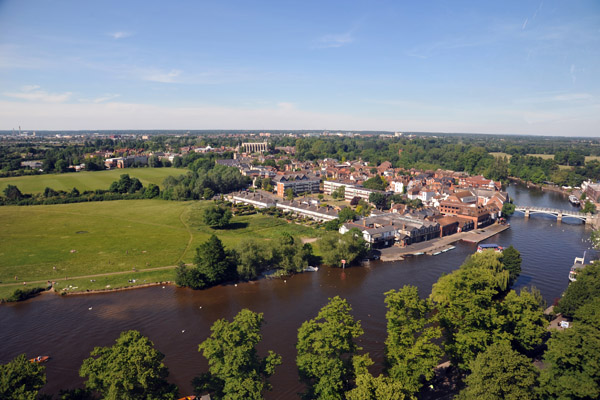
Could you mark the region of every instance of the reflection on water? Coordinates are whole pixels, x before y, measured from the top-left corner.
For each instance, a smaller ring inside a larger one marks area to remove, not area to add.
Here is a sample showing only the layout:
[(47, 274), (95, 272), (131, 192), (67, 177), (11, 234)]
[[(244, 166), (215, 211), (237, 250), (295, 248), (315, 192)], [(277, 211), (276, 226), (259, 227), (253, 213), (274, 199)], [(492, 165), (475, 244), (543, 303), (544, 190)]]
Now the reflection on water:
[[(283, 363), (271, 379), (275, 390), (265, 396), (270, 399), (296, 398), (302, 387), (298, 381), (295, 363), (295, 345), (297, 330), (303, 321), (313, 318), (330, 297), (339, 295), (347, 299), (353, 307), (355, 317), (361, 320), (365, 332), (359, 343), (377, 363), (382, 363), (386, 330), (384, 292), (409, 284), (417, 286), (422, 296), (428, 295), (432, 286), (442, 274), (453, 271), (476, 249), (476, 245), (458, 243), (455, 250), (436, 256), (420, 256), (393, 263), (372, 262), (364, 267), (341, 269), (321, 268), (318, 272), (301, 274), (284, 280), (264, 280), (243, 284), (222, 286), (203, 291), (157, 287), (106, 294), (61, 297), (47, 294), (30, 301), (0, 307), (0, 362), (5, 363), (23, 351), (32, 357), (39, 354), (49, 355), (53, 358), (47, 365), (48, 383), (44, 390), (56, 394), (60, 388), (71, 388), (83, 381), (78, 376), (78, 368), (94, 347), (111, 345), (122, 330), (137, 329), (152, 340), (158, 349), (166, 355), (165, 362), (171, 372), (171, 381), (179, 386), (183, 394), (189, 394), (191, 379), (208, 368), (206, 362), (198, 351), (198, 346), (210, 333), (210, 325), (219, 318), (231, 318), (243, 307), (264, 313), (263, 340), (259, 346), (261, 355), (271, 349), (283, 355)], [(527, 220), (520, 216), (511, 218), (511, 229), (486, 241), (507, 246), (513, 244), (522, 254), (523, 270), (515, 287), (537, 286), (549, 304), (560, 296), (568, 284), (567, 275), (574, 258), (587, 250), (586, 260), (597, 256), (588, 243), (590, 231), (575, 219), (558, 224), (554, 217), (536, 215)], [(561, 194), (527, 190), (511, 184), (509, 191), (516, 204), (568, 209), (572, 207)]]

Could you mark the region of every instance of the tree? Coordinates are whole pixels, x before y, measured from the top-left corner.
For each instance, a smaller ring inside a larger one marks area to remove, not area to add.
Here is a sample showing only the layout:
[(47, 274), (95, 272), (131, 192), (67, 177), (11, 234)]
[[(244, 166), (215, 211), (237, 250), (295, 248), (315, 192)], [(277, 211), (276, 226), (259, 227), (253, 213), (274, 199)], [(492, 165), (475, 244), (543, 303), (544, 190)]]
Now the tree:
[(572, 328), (561, 331), (554, 331), (551, 338), (547, 343), (548, 348), (544, 355), (544, 363), (546, 367), (540, 372), (540, 390), (544, 399), (600, 399), (600, 364), (597, 359), (600, 352), (600, 331), (592, 327), (574, 324)]
[(596, 297), (591, 300), (587, 302), (577, 309), (574, 314), (574, 320), (581, 323), (594, 328), (600, 330), (600, 297)]
[(596, 206), (591, 202), (586, 200), (585, 204), (582, 210), (583, 213), (595, 213), (596, 209)]
[(294, 198), (294, 192), (292, 188), (289, 188), (285, 190), (285, 196), (287, 200), (292, 201)]
[(344, 199), (345, 197), (345, 186), (340, 186), (339, 188), (332, 192), (332, 195), (333, 199)]
[(153, 344), (148, 338), (141, 335), (137, 330), (123, 331), (112, 347), (95, 347), (91, 353), (91, 357), (84, 360), (79, 372), (80, 376), (88, 378), (85, 384), (87, 388), (102, 394), (104, 399), (110, 400), (131, 399), (175, 399), (178, 391), (176, 386), (168, 383), (166, 379), (169, 373), (167, 368), (162, 362), (164, 355), (155, 349)]
[(276, 240), (273, 249), (273, 263), (288, 274), (301, 271), (308, 266), (309, 262), (312, 258), (312, 248), (309, 243), (303, 245), (301, 241), (285, 232)]
[(374, 192), (369, 195), (369, 202), (373, 204), (379, 209), (383, 210), (389, 208), (388, 199), (388, 197), (383, 193)]
[(534, 350), (543, 343), (543, 339), (547, 331), (547, 327), (548, 323), (544, 316), (543, 312), (545, 303), (540, 293), (537, 289), (528, 290), (524, 288), (518, 294), (512, 289), (501, 302), (497, 303), (498, 313), (497, 321), (499, 329), (504, 332), (506, 339), (510, 341), (515, 350), (525, 353), (530, 352)]
[(33, 400), (37, 399), (38, 391), (46, 384), (45, 367), (37, 363), (32, 363), (26, 358), (25, 354), (21, 354), (6, 364), (0, 365), (0, 398), (5, 399), (14, 399)]
[(370, 189), (376, 190), (380, 190), (382, 191), (386, 189), (388, 185), (387, 181), (382, 177), (378, 175), (375, 176), (366, 180), (363, 184), (364, 187)]
[(538, 398), (534, 390), (537, 383), (537, 370), (529, 359), (513, 350), (508, 342), (499, 342), (491, 345), (473, 361), (470, 368), (472, 372), (466, 379), (466, 388), (459, 394), (458, 399), (468, 400), (472, 399), (491, 400), (533, 400)]
[(353, 229), (343, 235), (337, 232), (329, 232), (319, 240), (319, 245), (324, 263), (331, 266), (341, 266), (341, 260), (346, 260), (347, 264), (351, 264), (358, 259), (363, 257), (367, 252), (366, 243), (363, 238), (361, 232), (357, 229)]
[(204, 209), (202, 216), (204, 223), (212, 228), (222, 228), (228, 225), (232, 217), (232, 213), (230, 209), (225, 207), (221, 207), (216, 205), (211, 205)]
[(17, 201), (23, 199), (24, 197), (20, 190), (19, 190), (17, 186), (9, 184), (4, 190), (4, 194), (7, 199), (11, 201)]
[(268, 379), (274, 372), (276, 366), (281, 364), (281, 356), (269, 350), (268, 356), (261, 359), (257, 354), (256, 346), (262, 339), (260, 329), (264, 320), (262, 313), (255, 313), (247, 309), (242, 309), (234, 318), (232, 322), (222, 319), (218, 320), (211, 326), (211, 336), (199, 345), (199, 350), (208, 361), (210, 371), (194, 379), (193, 383), (197, 394), (210, 392), (211, 398), (218, 399), (244, 400), (249, 399), (262, 399), (262, 392), (271, 389)]
[(153, 155), (148, 158), (148, 166), (152, 168), (162, 167), (162, 164), (158, 156), (154, 155)]
[(156, 184), (150, 183), (146, 189), (144, 193), (144, 197), (149, 199), (158, 197), (160, 194), (160, 188)]
[(577, 309), (592, 299), (600, 296), (600, 262), (595, 262), (592, 264), (587, 266), (577, 274), (577, 280), (569, 285), (563, 295), (555, 309), (556, 312), (561, 313), (569, 317), (573, 316)]
[(434, 369), (443, 355), (439, 345), (434, 341), (441, 336), (441, 328), (432, 325), (436, 320), (430, 321), (429, 314), (432, 308), (430, 300), (420, 300), (418, 290), (415, 286), (404, 286), (400, 291), (391, 290), (385, 293), (385, 300), (388, 310), (386, 314), (388, 336), (385, 343), (386, 347), (386, 362), (388, 374), (393, 380), (398, 382), (410, 393), (414, 395), (421, 389), (423, 379), (430, 380), (434, 375)]
[(402, 400), (412, 398), (405, 394), (405, 389), (400, 382), (388, 377), (381, 375), (377, 377), (373, 377), (368, 370), (369, 366), (374, 365), (367, 353), (366, 355), (354, 356), (353, 363), (354, 373), (356, 377), (355, 382), (355, 388), (345, 393), (348, 400)]
[(502, 207), (501, 214), (505, 216), (512, 216), (514, 213), (516, 208), (514, 204), (508, 202), (504, 202)]
[(355, 321), (351, 314), (351, 306), (344, 300), (337, 296), (329, 299), (329, 303), (322, 308), (316, 318), (304, 322), (298, 330), (298, 340), (296, 347), (298, 354), (296, 360), (301, 380), (307, 385), (307, 390), (303, 397), (307, 399), (344, 399), (343, 395), (354, 375), (352, 364), (352, 357), (360, 349), (353, 340), (364, 333), (359, 321)]
[(209, 188), (205, 188), (203, 192), (203, 198), (206, 200), (210, 200), (214, 195), (215, 194), (213, 190)]
[(257, 278), (261, 272), (265, 270), (272, 260), (272, 254), (264, 242), (250, 238), (246, 238), (240, 242), (236, 249), (238, 255), (237, 274), (242, 279), (248, 280)]
[(232, 259), (234, 254), (225, 250), (221, 241), (214, 233), (207, 241), (203, 243), (197, 248), (194, 262), (198, 270), (208, 284), (213, 285), (217, 284), (234, 277), (235, 265)]
[(503, 250), (500, 261), (509, 272), (509, 284), (512, 285), (517, 279), (521, 272), (521, 265), (522, 261), (521, 259), (520, 252), (511, 245), (507, 248)]
[(338, 219), (343, 222), (352, 221), (353, 221), (356, 215), (355, 211), (350, 208), (351, 207), (344, 207), (339, 211), (338, 215)]

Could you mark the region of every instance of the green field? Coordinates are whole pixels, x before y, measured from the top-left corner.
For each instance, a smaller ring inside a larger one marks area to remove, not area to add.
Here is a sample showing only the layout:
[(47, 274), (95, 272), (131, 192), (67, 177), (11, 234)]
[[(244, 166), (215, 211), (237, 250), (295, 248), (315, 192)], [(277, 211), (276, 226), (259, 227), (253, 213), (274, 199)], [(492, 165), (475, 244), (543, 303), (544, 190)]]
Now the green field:
[[(174, 266), (180, 261), (192, 262), (196, 247), (215, 232), (227, 248), (235, 247), (240, 240), (250, 237), (267, 240), (278, 237), (283, 232), (306, 238), (316, 236), (315, 229), (288, 223), (284, 220), (258, 214), (232, 218), (232, 229), (214, 230), (201, 223), (201, 210), (211, 202), (175, 202), (160, 200), (118, 201), (68, 204), (44, 206), (0, 206), (0, 298), (7, 298), (17, 287), (23, 287), (22, 282), (56, 280), (61, 285), (77, 286), (78, 290), (95, 289), (109, 284), (113, 287), (127, 286), (132, 274), (149, 274), (151, 281), (174, 280), (173, 269), (143, 272), (157, 267)], [(106, 274), (115, 272), (132, 272), (126, 274), (100, 278), (94, 276), (95, 282), (90, 282), (90, 278), (72, 279), (89, 275)], [(139, 272), (133, 273), (134, 266)]]
[(544, 159), (554, 159), (554, 155), (552, 154), (535, 154), (531, 153), (533, 154), (527, 154), (527, 156), (538, 157)]
[(495, 157), (507, 157), (508, 161), (513, 156), (507, 153), (499, 152), (490, 152), (489, 154)]
[(590, 161), (600, 161), (600, 156), (585, 156), (585, 161), (586, 163)]
[(80, 192), (87, 190), (108, 189), (111, 183), (119, 179), (120, 175), (127, 174), (140, 180), (144, 186), (153, 183), (160, 186), (166, 176), (178, 176), (186, 173), (190, 170), (175, 168), (131, 168), (127, 169), (118, 169), (103, 171), (67, 173), (61, 174), (53, 174), (0, 178), (0, 193), (10, 184), (15, 185), (24, 193), (36, 193), (43, 192), (47, 186), (55, 190), (71, 191), (75, 186)]

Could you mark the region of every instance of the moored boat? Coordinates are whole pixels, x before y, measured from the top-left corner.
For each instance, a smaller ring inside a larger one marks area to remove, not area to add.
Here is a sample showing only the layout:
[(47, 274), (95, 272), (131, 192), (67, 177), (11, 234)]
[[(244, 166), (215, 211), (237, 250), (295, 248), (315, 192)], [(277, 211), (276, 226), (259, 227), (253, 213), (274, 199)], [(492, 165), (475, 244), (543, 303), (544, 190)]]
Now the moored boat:
[(32, 363), (41, 363), (46, 362), (49, 358), (49, 356), (38, 356), (29, 360)]
[(568, 199), (570, 203), (576, 206), (578, 206), (580, 205), (580, 201), (577, 197), (573, 195), (569, 195)]
[(493, 250), (497, 252), (502, 252), (504, 248), (497, 244), (482, 244), (478, 246), (477, 251), (478, 252), (480, 253), (484, 251), (485, 250)]
[(571, 282), (575, 282), (578, 272), (586, 266), (584, 263), (585, 257), (585, 252), (583, 257), (575, 257), (574, 263), (570, 270), (569, 275), (568, 277)]

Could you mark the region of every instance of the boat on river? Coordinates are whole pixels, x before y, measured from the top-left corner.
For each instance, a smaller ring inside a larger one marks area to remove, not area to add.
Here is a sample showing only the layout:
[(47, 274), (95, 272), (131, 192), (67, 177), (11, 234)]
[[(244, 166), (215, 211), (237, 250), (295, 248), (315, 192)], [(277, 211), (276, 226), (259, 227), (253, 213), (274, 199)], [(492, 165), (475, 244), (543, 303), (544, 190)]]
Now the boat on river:
[(585, 251), (583, 257), (575, 257), (574, 263), (570, 270), (569, 275), (568, 277), (571, 282), (575, 282), (578, 272), (586, 266), (584, 263), (585, 257)]
[(497, 244), (482, 244), (478, 246), (477, 251), (479, 253), (483, 252), (485, 250), (493, 250), (497, 252), (502, 252), (504, 248)]
[(580, 201), (577, 197), (573, 195), (569, 195), (568, 199), (571, 204), (575, 206), (580, 206)]
[(51, 357), (47, 356), (38, 356), (29, 360), (32, 363), (43, 363), (47, 361)]

